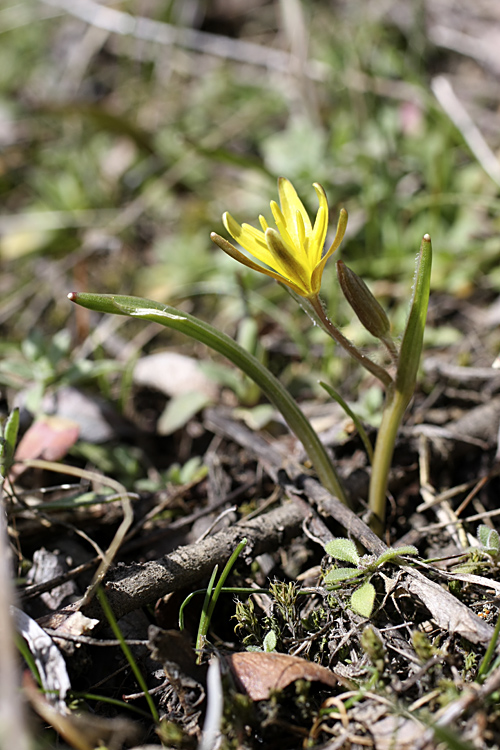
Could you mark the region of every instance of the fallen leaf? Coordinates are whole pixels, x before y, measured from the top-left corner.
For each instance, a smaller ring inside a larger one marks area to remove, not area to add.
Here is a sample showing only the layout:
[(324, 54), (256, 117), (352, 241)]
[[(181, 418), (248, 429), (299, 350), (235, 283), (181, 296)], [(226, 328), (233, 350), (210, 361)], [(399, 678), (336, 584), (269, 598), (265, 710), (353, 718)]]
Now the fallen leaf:
[(66, 386), (58, 389), (55, 393), (48, 394), (44, 397), (42, 405), (45, 414), (68, 419), (78, 424), (80, 429), (80, 440), (94, 444), (106, 443), (120, 437), (129, 437), (134, 433), (129, 423), (119, 414), (113, 408), (110, 403), (103, 398), (86, 393), (72, 386)]
[(256, 701), (269, 699), (272, 692), (282, 690), (293, 682), (299, 680), (318, 681), (333, 688), (337, 683), (337, 678), (331, 671), (326, 668), (298, 657), (276, 653), (254, 652), (239, 652), (229, 655), (228, 660), (234, 676), (252, 700)]
[[(68, 451), (77, 442), (80, 432), (79, 425), (71, 420), (59, 417), (45, 415), (36, 419), (23, 436), (15, 452), (15, 461), (22, 461), (26, 459), (44, 459), (48, 461), (56, 461), (64, 457)], [(11, 472), (11, 479), (15, 479), (25, 471), (25, 467), (21, 464), (15, 464)]]

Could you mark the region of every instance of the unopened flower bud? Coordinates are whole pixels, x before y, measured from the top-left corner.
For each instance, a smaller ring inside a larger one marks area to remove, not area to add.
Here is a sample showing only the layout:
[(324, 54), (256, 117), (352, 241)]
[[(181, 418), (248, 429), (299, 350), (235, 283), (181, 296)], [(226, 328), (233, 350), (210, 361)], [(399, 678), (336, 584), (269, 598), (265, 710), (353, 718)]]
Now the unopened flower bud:
[(337, 273), (340, 285), (344, 295), (360, 321), (365, 328), (374, 336), (380, 339), (385, 339), (389, 336), (390, 328), (390, 324), (387, 316), (380, 304), (373, 295), (363, 280), (343, 263), (340, 259), (337, 263)]

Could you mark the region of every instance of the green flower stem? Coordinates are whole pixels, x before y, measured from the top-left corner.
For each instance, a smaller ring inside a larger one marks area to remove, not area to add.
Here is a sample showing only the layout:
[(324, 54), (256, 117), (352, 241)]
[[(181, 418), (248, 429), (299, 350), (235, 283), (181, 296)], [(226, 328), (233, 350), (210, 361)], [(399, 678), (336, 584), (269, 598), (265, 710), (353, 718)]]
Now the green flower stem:
[(430, 237), (426, 233), (422, 240), (420, 251), (417, 257), (413, 291), (408, 318), (402, 341), (395, 381), (387, 390), (383, 415), (376, 442), (371, 475), (369, 495), (369, 505), (372, 515), (370, 523), (372, 530), (380, 536), (385, 526), (385, 514), (388, 477), (398, 431), (406, 409), (413, 395), (420, 361), (429, 298), (432, 257), (432, 249)]
[(345, 504), (348, 505), (347, 497), (334, 467), (325, 449), (311, 425), (292, 397), (275, 376), (270, 373), (257, 359), (247, 352), (228, 336), (209, 325), (188, 314), (171, 307), (141, 298), (118, 295), (104, 295), (88, 293), (69, 293), (68, 298), (72, 301), (89, 309), (104, 313), (120, 314), (155, 322), (183, 333), (205, 344), (231, 361), (256, 383), (282, 415), (290, 429), (301, 442), (323, 486)]
[(318, 295), (308, 299), (316, 318), (323, 328), (328, 334), (332, 338), (347, 351), (349, 355), (380, 380), (387, 389), (393, 382), (389, 373), (382, 367), (363, 354), (353, 343), (349, 341), (331, 321), (328, 317)]
[(381, 423), (375, 445), (369, 491), (369, 505), (372, 515), (369, 524), (373, 531), (381, 536), (385, 527), (385, 514), (388, 477), (398, 431), (408, 403), (406, 397), (392, 386), (387, 394)]

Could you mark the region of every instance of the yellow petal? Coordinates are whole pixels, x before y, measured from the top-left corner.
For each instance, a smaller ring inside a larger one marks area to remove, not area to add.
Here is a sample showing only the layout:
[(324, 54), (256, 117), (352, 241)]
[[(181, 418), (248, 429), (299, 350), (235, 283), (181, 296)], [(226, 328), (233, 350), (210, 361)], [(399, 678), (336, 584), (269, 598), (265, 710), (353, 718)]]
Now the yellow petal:
[(308, 250), (309, 261), (312, 269), (314, 269), (321, 260), (324, 247), (328, 223), (328, 213), (323, 206), (320, 206), (317, 213), (313, 230), (310, 240)]
[(249, 258), (225, 239), (213, 231), (210, 235), (211, 240), (222, 250), (231, 257), (247, 267), (269, 276), (278, 281), (286, 283), (300, 293), (302, 293), (297, 287), (279, 274), (256, 263)]
[(329, 215), (328, 204), (325, 192), (322, 186), (315, 182), (313, 186), (317, 194), (319, 205), (311, 235), (309, 250), (309, 255), (313, 268), (320, 260), (323, 252), (327, 231)]
[(298, 286), (290, 280), (273, 271), (262, 266), (254, 262), (242, 253), (224, 238), (213, 231), (210, 236), (213, 242), (221, 249), (234, 259), (251, 269), (260, 272), (289, 287), (294, 291), (301, 296), (308, 296), (309, 292)]
[(279, 274), (287, 278), (288, 274), (287, 267), (283, 266), (278, 257), (269, 248), (264, 232), (257, 229), (246, 223), (239, 225), (227, 211), (223, 216), (223, 222), (227, 230), (233, 238), (237, 240), (239, 244), (259, 261), (268, 266)]
[(271, 201), (271, 208), (277, 229), (284, 243), (287, 245), (290, 252), (300, 253), (300, 248), (294, 239), (294, 237), (289, 234), (288, 227), (286, 223), (285, 218), (279, 206), (275, 201)]
[(307, 258), (308, 256), (309, 238), (306, 234), (306, 229), (304, 223), (303, 218), (300, 212), (296, 212), (296, 222), (298, 241), (298, 245), (304, 249), (304, 254)]
[(297, 260), (294, 255), (282, 240), (281, 235), (275, 230), (270, 228), (266, 230), (266, 240), (275, 260), (272, 265), (276, 268), (278, 263), (283, 270), (283, 276), (287, 279), (291, 281), (303, 290), (303, 293), (307, 294), (309, 289), (309, 283), (310, 273)]
[(298, 211), (301, 214), (304, 224), (306, 235), (309, 236), (312, 230), (311, 222), (307, 212), (292, 184), (286, 178), (279, 178), (278, 183), (278, 188), (282, 213), (284, 217), (288, 232), (292, 238), (294, 244), (298, 244), (298, 232), (296, 222), (296, 215)]
[(254, 233), (250, 231), (253, 228), (246, 224), (241, 225), (233, 219), (233, 217), (227, 212), (225, 212), (222, 218), (224, 226), (231, 236), (251, 252), (253, 252), (253, 250), (243, 244), (242, 239), (248, 239), (252, 245), (260, 246), (265, 249), (267, 247), (266, 244), (264, 233), (254, 229)]
[(341, 243), (346, 231), (348, 215), (346, 209), (341, 209), (340, 213), (335, 237), (329, 249), (315, 268), (311, 278), (311, 286), (315, 294), (318, 293), (321, 285), (321, 280), (325, 265), (330, 256), (334, 253)]
[(236, 240), (252, 255), (258, 260), (272, 266), (272, 256), (267, 245), (264, 233), (247, 224), (239, 225), (227, 211), (222, 217), (224, 225), (229, 234)]

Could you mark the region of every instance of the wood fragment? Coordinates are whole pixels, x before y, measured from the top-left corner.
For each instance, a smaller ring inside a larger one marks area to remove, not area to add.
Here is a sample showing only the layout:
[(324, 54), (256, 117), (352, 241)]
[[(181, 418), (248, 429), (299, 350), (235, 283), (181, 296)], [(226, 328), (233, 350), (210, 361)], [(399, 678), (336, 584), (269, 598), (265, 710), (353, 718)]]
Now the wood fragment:
[[(209, 576), (216, 564), (224, 565), (242, 538), (246, 537), (248, 542), (243, 554), (244, 558), (251, 559), (260, 554), (274, 550), (301, 532), (304, 513), (299, 507), (290, 502), (277, 509), (249, 521), (243, 521), (196, 544), (181, 547), (163, 558), (142, 564), (118, 565), (109, 573), (104, 585), (106, 595), (116, 617), (120, 618), (127, 613), (152, 603), (169, 592), (192, 586)], [(81, 609), (89, 617), (99, 617), (103, 615), (95, 599)]]

